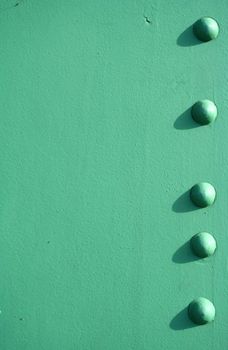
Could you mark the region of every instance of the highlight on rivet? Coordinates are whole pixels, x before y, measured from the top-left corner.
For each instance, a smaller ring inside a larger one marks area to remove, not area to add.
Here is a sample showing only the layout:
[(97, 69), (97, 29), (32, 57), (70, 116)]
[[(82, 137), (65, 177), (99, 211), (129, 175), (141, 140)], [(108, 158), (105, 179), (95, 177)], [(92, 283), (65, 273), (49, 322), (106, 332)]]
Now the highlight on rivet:
[(219, 33), (219, 26), (217, 22), (214, 18), (208, 17), (202, 17), (194, 23), (193, 27), (193, 31), (195, 35), (199, 40), (203, 42), (207, 42), (217, 38), (217, 37)]
[(206, 298), (202, 297), (198, 297), (191, 302), (188, 307), (188, 315), (192, 322), (199, 325), (203, 325), (211, 322), (214, 321), (215, 317), (215, 308), (212, 302)]
[(206, 182), (202, 182), (193, 186), (190, 191), (190, 197), (193, 203), (197, 206), (201, 208), (207, 207), (212, 205), (215, 201), (216, 197), (216, 191), (214, 187), (210, 183)]
[(193, 105), (191, 111), (192, 117), (198, 124), (205, 125), (209, 124), (213, 122), (214, 122), (217, 117), (218, 112), (217, 111), (217, 107), (214, 102), (211, 101), (207, 99), (205, 99), (197, 102)]
[(214, 254), (217, 247), (217, 244), (215, 239), (213, 235), (207, 232), (199, 232), (191, 238), (190, 243), (193, 253), (197, 256), (201, 258), (205, 258), (213, 255)]

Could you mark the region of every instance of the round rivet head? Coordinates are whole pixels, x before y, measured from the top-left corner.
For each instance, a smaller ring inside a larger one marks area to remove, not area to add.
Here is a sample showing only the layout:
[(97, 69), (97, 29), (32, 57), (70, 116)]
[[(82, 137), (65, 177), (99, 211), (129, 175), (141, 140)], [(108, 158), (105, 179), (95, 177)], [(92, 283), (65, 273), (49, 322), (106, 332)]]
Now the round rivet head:
[(199, 40), (203, 42), (207, 42), (216, 38), (218, 38), (217, 37), (219, 33), (219, 26), (216, 20), (210, 17), (202, 17), (194, 23), (193, 27), (193, 31), (195, 35)]
[(210, 233), (206, 232), (202, 232), (198, 233), (192, 237), (190, 242), (193, 253), (197, 256), (201, 258), (205, 258), (210, 256), (213, 255), (216, 249), (216, 245), (217, 246), (215, 238)]
[(201, 182), (193, 186), (190, 191), (190, 197), (193, 203), (197, 206), (202, 208), (207, 207), (213, 204), (215, 200), (216, 196), (216, 192), (214, 187), (209, 183), (205, 182)]
[(201, 100), (197, 102), (193, 105), (191, 110), (192, 118), (198, 123), (202, 125), (206, 125), (211, 123), (214, 122), (217, 117), (217, 108), (214, 102), (206, 99), (205, 100)]
[(188, 307), (188, 312), (190, 320), (196, 324), (201, 325), (212, 322), (214, 320), (215, 316), (215, 308), (212, 302), (209, 300), (203, 297), (198, 297), (191, 302)]

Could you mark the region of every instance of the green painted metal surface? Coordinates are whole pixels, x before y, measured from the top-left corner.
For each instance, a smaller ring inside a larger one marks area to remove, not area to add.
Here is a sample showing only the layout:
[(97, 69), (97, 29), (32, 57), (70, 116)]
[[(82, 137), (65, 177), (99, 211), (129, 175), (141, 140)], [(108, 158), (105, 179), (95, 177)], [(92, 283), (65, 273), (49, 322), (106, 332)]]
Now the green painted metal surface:
[[(227, 157), (228, 114), (227, 63), (228, 47), (227, 0), (214, 1), (116, 0), (45, 0), (2, 0), (0, 4), (0, 185), (0, 346), (2, 350), (158, 350), (227, 349), (228, 299), (227, 216), (228, 206)], [(202, 326), (195, 326), (187, 317), (187, 305), (199, 296), (212, 300), (216, 310), (215, 322)], [(218, 246), (214, 255), (202, 260), (191, 253), (189, 242), (192, 236), (201, 231), (210, 232), (215, 238)], [(189, 199), (189, 189), (198, 182), (209, 182), (216, 188), (216, 202), (210, 207), (201, 209), (194, 206)], [(192, 34), (192, 24), (203, 16), (211, 16), (219, 22), (220, 32), (217, 39), (205, 43), (199, 42)], [(215, 102), (218, 109), (218, 117), (214, 123), (203, 127), (191, 119), (191, 106), (204, 98)]]

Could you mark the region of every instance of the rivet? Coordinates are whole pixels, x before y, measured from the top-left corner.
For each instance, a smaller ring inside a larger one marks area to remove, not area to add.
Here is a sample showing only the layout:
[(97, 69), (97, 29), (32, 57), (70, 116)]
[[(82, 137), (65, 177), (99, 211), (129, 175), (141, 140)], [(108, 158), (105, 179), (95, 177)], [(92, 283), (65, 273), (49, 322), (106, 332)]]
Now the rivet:
[(207, 42), (214, 39), (218, 36), (219, 32), (219, 26), (216, 20), (210, 17), (202, 17), (194, 23), (193, 27), (193, 31), (195, 35), (200, 41)]
[(190, 242), (192, 250), (193, 250), (194, 254), (201, 258), (205, 258), (210, 256), (213, 255), (216, 249), (216, 241), (214, 237), (210, 233), (206, 232), (200, 232), (198, 233), (192, 237)]
[(190, 191), (190, 197), (193, 203), (197, 206), (202, 208), (207, 207), (213, 204), (215, 200), (216, 196), (216, 192), (214, 187), (209, 183), (205, 182), (201, 182), (193, 186)]
[(188, 307), (188, 312), (190, 320), (196, 324), (201, 325), (212, 322), (214, 320), (215, 316), (215, 308), (212, 302), (209, 300), (203, 297), (198, 297), (191, 302)]
[(198, 123), (202, 125), (206, 125), (211, 123), (214, 122), (217, 116), (217, 108), (214, 102), (213, 102), (209, 100), (205, 99), (197, 102), (193, 105), (191, 110), (192, 118)]

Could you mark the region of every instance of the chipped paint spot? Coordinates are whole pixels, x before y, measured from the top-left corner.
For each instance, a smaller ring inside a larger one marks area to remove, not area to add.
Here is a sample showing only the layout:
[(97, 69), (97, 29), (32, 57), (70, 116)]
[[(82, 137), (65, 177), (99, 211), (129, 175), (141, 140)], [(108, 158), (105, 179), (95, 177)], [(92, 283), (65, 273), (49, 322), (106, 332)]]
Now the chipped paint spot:
[(145, 22), (149, 24), (153, 23), (152, 22), (150, 18), (144, 15)]

